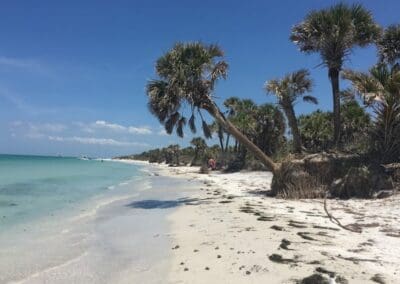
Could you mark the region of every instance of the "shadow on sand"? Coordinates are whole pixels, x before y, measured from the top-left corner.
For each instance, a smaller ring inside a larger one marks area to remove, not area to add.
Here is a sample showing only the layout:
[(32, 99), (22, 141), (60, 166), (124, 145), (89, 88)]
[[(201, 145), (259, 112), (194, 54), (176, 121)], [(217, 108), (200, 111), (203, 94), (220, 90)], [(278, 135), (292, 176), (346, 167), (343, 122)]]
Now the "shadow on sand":
[(179, 198), (181, 199), (171, 200), (145, 200), (135, 201), (128, 204), (125, 206), (137, 209), (165, 209), (177, 207), (183, 205), (199, 205), (208, 202), (206, 201), (212, 198), (199, 199), (197, 198)]

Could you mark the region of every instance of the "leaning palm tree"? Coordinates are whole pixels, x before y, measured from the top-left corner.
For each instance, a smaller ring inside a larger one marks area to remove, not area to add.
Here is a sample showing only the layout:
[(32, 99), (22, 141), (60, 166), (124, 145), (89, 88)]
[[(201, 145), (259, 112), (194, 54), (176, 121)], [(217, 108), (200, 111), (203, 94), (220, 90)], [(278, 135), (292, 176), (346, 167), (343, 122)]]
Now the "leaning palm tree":
[(370, 69), (369, 73), (350, 71), (345, 71), (343, 77), (351, 81), (354, 89), (364, 100), (364, 103), (372, 108), (375, 114), (375, 124), (371, 132), (372, 136), (372, 141), (376, 153), (382, 163), (395, 162), (400, 161), (400, 70), (394, 66), (391, 68), (384, 64), (380, 64)]
[[(276, 172), (277, 166), (271, 158), (266, 155), (253, 143), (245, 136), (228, 120), (227, 120), (214, 101), (213, 93), (216, 82), (221, 78), (226, 78), (228, 66), (224, 60), (217, 61), (223, 57), (223, 52), (217, 45), (207, 45), (197, 42), (194, 43), (178, 43), (169, 51), (157, 60), (156, 65), (156, 72), (159, 78), (148, 82), (147, 87), (148, 104), (151, 113), (157, 117), (161, 123), (165, 125), (166, 132), (170, 134), (175, 128), (178, 135), (183, 137), (183, 128), (187, 121), (192, 131), (196, 131), (195, 117), (198, 115), (201, 119), (202, 123), (203, 131), (206, 137), (211, 137), (211, 132), (207, 123), (205, 122), (202, 111), (206, 111), (210, 115), (229, 133), (244, 145), (272, 171)], [(190, 112), (190, 117), (188, 121), (184, 114), (185, 106)]]
[(311, 11), (302, 22), (293, 27), (290, 38), (295, 44), (299, 46), (300, 51), (308, 53), (319, 53), (322, 60), (322, 64), (328, 68), (328, 75), (331, 82), (333, 99), (334, 125), (334, 141), (335, 145), (339, 145), (340, 135), (340, 99), (339, 76), (346, 58), (351, 52), (353, 48), (358, 46), (363, 47), (375, 41), (378, 37), (380, 33), (380, 29), (374, 21), (370, 12), (357, 3), (351, 6), (341, 3), (328, 8), (317, 11)]
[(266, 92), (273, 94), (278, 98), (278, 102), (285, 114), (293, 136), (293, 140), (294, 152), (299, 153), (302, 151), (302, 142), (297, 120), (294, 109), (294, 104), (300, 96), (304, 101), (316, 104), (318, 103), (317, 99), (313, 96), (303, 95), (306, 93), (312, 91), (312, 82), (309, 71), (305, 69), (301, 69), (299, 70), (287, 75), (281, 79), (275, 79), (266, 82), (265, 86)]

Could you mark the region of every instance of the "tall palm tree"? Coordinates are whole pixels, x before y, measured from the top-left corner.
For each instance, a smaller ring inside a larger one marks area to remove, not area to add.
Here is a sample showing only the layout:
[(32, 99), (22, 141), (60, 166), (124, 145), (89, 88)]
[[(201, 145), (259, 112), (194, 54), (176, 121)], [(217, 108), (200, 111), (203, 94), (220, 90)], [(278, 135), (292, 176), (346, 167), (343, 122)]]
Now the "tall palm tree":
[(171, 134), (174, 128), (179, 136), (183, 137), (183, 128), (187, 121), (183, 111), (185, 105), (190, 109), (191, 115), (188, 121), (192, 131), (196, 132), (195, 120), (195, 116), (199, 115), (202, 121), (203, 130), (206, 137), (210, 137), (211, 132), (203, 117), (202, 111), (204, 110), (210, 115), (222, 126), (226, 132), (231, 133), (240, 143), (244, 145), (272, 171), (276, 172), (277, 166), (271, 158), (266, 155), (228, 120), (227, 120), (214, 101), (213, 94), (215, 83), (221, 78), (226, 78), (228, 66), (224, 60), (217, 61), (223, 57), (223, 52), (217, 45), (207, 45), (197, 42), (192, 43), (178, 43), (169, 51), (157, 60), (156, 65), (156, 71), (158, 78), (147, 83), (147, 94), (149, 101), (148, 105), (152, 114), (156, 116), (165, 127), (167, 133)]
[(370, 12), (357, 3), (351, 6), (343, 3), (339, 3), (329, 8), (310, 12), (303, 21), (292, 28), (290, 39), (300, 48), (300, 51), (307, 53), (319, 53), (322, 60), (322, 64), (328, 68), (328, 75), (331, 82), (333, 99), (334, 125), (334, 141), (335, 145), (339, 145), (340, 135), (340, 99), (339, 76), (346, 58), (351, 52), (354, 47), (363, 47), (373, 42), (379, 37), (380, 29), (374, 21)]
[(343, 77), (351, 81), (354, 89), (363, 98), (366, 105), (372, 107), (375, 114), (375, 126), (372, 131), (372, 138), (381, 162), (396, 162), (400, 161), (400, 70), (394, 66), (390, 67), (384, 64), (379, 64), (371, 68), (369, 73), (350, 71), (345, 71)]
[(282, 79), (276, 79), (268, 81), (265, 85), (266, 92), (274, 94), (278, 98), (278, 102), (285, 114), (293, 136), (294, 152), (299, 153), (302, 151), (302, 145), (300, 132), (298, 126), (298, 124), (294, 109), (294, 104), (300, 96), (304, 101), (316, 104), (318, 103), (317, 99), (312, 96), (306, 96), (305, 93), (312, 91), (312, 82), (309, 71), (305, 69), (301, 69), (290, 74), (285, 75)]

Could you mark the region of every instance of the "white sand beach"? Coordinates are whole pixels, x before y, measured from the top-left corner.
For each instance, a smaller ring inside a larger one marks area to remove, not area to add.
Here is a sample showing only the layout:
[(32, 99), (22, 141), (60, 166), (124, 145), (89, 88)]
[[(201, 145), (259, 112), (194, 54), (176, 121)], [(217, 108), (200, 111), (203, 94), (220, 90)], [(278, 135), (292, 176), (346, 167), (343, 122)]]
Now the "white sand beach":
[[(230, 174), (215, 172), (199, 175), (197, 167), (171, 167), (132, 161), (123, 162), (141, 164), (152, 184), (134, 195), (95, 207), (92, 215), (82, 211), (82, 218), (57, 226), (61, 233), (50, 234), (50, 227), (26, 227), (21, 232), (21, 239), (28, 239), (23, 246), (16, 246), (18, 239), (0, 240), (8, 250), (0, 252), (0, 261), (4, 283), (292, 283), (318, 272), (332, 283), (400, 283), (400, 195), (378, 200), (354, 200), (344, 201), (328, 200), (329, 211), (344, 224), (358, 224), (362, 229), (361, 234), (347, 231), (330, 222), (323, 210), (323, 200), (285, 200), (266, 197), (265, 192), (270, 186), (272, 175), (268, 172), (242, 172)], [(138, 184), (125, 184), (126, 190), (137, 188)], [(49, 235), (43, 240), (43, 232)]]
[(167, 283), (293, 283), (318, 271), (327, 277), (333, 283), (379, 283), (379, 278), (386, 283), (400, 283), (400, 195), (380, 200), (352, 200), (346, 201), (328, 200), (329, 211), (344, 224), (358, 224), (362, 229), (362, 233), (356, 233), (345, 230), (330, 222), (323, 210), (323, 200), (306, 200), (292, 201), (266, 197), (262, 192), (269, 188), (272, 177), (270, 172), (244, 172), (229, 174), (222, 174), (215, 172), (206, 175), (197, 173), (198, 168), (184, 167), (173, 168), (161, 165), (158, 169), (159, 174), (184, 179), (188, 181), (202, 181), (202, 186), (191, 195), (192, 200), (169, 215), (172, 257)]

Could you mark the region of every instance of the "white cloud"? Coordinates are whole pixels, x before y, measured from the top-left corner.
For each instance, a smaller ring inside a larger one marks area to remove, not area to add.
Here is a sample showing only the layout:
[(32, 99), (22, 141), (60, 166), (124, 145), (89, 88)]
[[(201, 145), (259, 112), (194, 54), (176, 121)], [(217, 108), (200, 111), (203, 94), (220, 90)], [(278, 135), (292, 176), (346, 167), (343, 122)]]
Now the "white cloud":
[(87, 124), (80, 123), (80, 126), (83, 132), (94, 133), (96, 128), (97, 129), (104, 129), (116, 132), (123, 133), (134, 134), (145, 135), (152, 134), (152, 130), (147, 126), (135, 127), (137, 126), (124, 126), (119, 124), (107, 122), (103, 120), (98, 120), (93, 123), (87, 125)]
[(152, 132), (150, 128), (148, 127), (135, 127), (132, 126), (128, 127), (128, 132), (134, 134), (139, 134), (143, 135), (148, 134), (152, 134)]
[(160, 128), (159, 133), (158, 131), (158, 135), (163, 136), (168, 136), (168, 134), (165, 129), (166, 128)]
[(110, 123), (107, 122), (102, 120), (99, 120), (94, 123), (93, 124), (94, 127), (103, 128), (109, 129), (115, 131), (125, 131), (126, 129), (127, 128), (121, 125)]
[(32, 131), (51, 132), (61, 132), (67, 129), (67, 126), (62, 124), (54, 123), (44, 123), (36, 124), (30, 123), (29, 126)]
[(48, 135), (48, 139), (52, 141), (63, 142), (73, 142), (83, 144), (95, 145), (112, 146), (139, 146), (144, 147), (148, 146), (148, 144), (135, 142), (121, 141), (116, 140), (107, 138), (82, 137), (76, 137), (78, 136), (71, 137), (49, 136)]
[(1, 65), (3, 66), (17, 68), (34, 70), (38, 70), (42, 69), (42, 65), (38, 62), (34, 60), (30, 59), (11, 58), (11, 57), (0, 56), (0, 67)]

